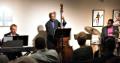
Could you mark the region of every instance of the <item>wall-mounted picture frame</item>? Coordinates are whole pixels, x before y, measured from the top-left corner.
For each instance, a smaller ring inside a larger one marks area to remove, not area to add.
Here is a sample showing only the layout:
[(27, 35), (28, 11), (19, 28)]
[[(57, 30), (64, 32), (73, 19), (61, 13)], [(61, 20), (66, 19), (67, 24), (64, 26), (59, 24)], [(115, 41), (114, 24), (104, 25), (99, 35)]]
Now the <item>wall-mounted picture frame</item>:
[(113, 15), (112, 16), (114, 21), (117, 22), (115, 21), (120, 21), (120, 9), (114, 9), (113, 11)]
[(0, 27), (9, 27), (13, 22), (13, 14), (12, 13), (7, 11), (3, 11), (3, 9), (0, 9)]
[(100, 9), (96, 10), (92, 10), (92, 27), (100, 27), (104, 26), (104, 17), (105, 11)]

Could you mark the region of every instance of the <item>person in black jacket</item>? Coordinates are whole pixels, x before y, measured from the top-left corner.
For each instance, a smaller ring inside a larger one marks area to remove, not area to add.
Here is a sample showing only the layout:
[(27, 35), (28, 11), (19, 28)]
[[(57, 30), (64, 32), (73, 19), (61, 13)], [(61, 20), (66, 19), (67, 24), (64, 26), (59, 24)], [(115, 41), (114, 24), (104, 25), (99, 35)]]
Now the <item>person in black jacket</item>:
[(111, 37), (118, 38), (119, 34), (119, 31), (118, 26), (114, 26), (113, 23), (114, 23), (113, 19), (109, 19), (107, 24), (108, 25), (102, 28), (101, 39), (101, 44), (104, 45), (104, 41), (107, 37)]
[[(3, 53), (10, 59), (8, 60), (13, 60), (17, 58), (18, 57), (22, 56), (22, 53), (20, 52), (6, 52), (8, 53)], [(16, 33), (17, 29), (17, 25), (16, 24), (12, 24), (10, 27), (10, 32), (4, 35), (5, 36), (18, 36), (20, 35)]]
[(92, 63), (93, 59), (93, 50), (91, 46), (87, 46), (85, 45), (87, 36), (85, 32), (81, 32), (78, 34), (77, 41), (80, 47), (73, 51), (73, 54), (71, 63)]
[[(101, 57), (97, 58), (97, 59), (94, 57), (95, 58), (94, 63), (106, 63), (108, 61), (112, 60), (113, 58), (117, 58), (116, 54), (115, 56), (114, 54), (114, 50), (116, 46), (115, 42), (115, 38), (113, 37), (107, 37), (104, 41), (104, 45), (103, 50), (101, 54)], [(120, 61), (117, 61), (114, 63), (118, 62)]]

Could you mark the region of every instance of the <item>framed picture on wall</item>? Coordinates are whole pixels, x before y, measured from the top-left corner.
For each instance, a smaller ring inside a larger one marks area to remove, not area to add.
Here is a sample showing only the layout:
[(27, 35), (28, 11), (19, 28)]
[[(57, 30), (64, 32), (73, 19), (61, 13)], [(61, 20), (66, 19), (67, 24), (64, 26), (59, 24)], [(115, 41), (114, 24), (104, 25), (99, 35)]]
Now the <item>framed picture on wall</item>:
[(10, 12), (4, 10), (3, 12), (0, 8), (0, 27), (7, 27), (11, 25), (13, 21), (13, 14)]
[(120, 21), (120, 9), (114, 9), (113, 12), (113, 19), (116, 23), (116, 21)]
[(100, 27), (104, 26), (104, 10), (92, 10), (92, 27)]

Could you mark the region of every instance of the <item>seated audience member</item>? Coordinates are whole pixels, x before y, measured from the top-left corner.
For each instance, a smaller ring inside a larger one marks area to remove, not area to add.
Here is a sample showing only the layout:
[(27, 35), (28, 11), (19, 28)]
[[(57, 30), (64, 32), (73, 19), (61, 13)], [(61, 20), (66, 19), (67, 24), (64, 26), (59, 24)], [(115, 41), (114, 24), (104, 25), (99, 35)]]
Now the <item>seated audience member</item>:
[(4, 55), (0, 54), (0, 63), (8, 63), (9, 61), (8, 57)]
[[(17, 58), (18, 57), (22, 56), (22, 53), (20, 52), (6, 52), (8, 53), (3, 53), (10, 59), (8, 60), (13, 60)], [(16, 24), (12, 24), (10, 27), (10, 32), (4, 35), (5, 36), (18, 36), (20, 35), (16, 33), (17, 31), (17, 25)]]
[(38, 63), (36, 60), (31, 57), (27, 56), (22, 56), (24, 57), (21, 57), (15, 60), (14, 62), (9, 62), (12, 63)]
[(112, 53), (114, 53), (115, 45), (115, 38), (113, 37), (107, 37), (104, 42), (104, 45), (103, 50), (101, 54), (101, 57), (94, 62), (97, 63), (104, 63), (108, 60), (114, 57), (117, 57)]
[(120, 63), (120, 57), (118, 56), (119, 57), (114, 57), (106, 61), (105, 63)]
[(35, 49), (36, 47), (37, 51), (31, 55), (31, 57), (35, 59), (39, 62), (46, 63), (58, 63), (59, 62), (58, 53), (57, 54), (56, 50), (52, 49), (46, 49), (45, 39), (40, 37), (38, 37), (35, 41)]
[(33, 42), (34, 45), (36, 39), (40, 37), (45, 39), (46, 42), (46, 31), (44, 29), (43, 25), (39, 25), (37, 28), (38, 34), (34, 37)]
[(77, 49), (73, 52), (72, 63), (92, 63), (93, 56), (93, 52), (92, 47), (88, 46), (85, 45), (86, 41), (86, 33), (84, 32), (80, 32), (77, 39), (78, 43), (80, 46), (81, 47)]

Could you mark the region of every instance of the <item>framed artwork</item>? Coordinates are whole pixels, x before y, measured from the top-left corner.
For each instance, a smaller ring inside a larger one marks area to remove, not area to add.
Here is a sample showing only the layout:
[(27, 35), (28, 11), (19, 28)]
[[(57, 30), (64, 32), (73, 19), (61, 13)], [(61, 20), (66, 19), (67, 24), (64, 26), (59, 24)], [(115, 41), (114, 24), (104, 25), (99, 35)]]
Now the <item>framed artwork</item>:
[(117, 10), (113, 10), (113, 20), (116, 21), (120, 21), (120, 9), (115, 9)]
[(104, 26), (104, 10), (92, 10), (92, 27), (100, 27)]
[(7, 27), (11, 25), (13, 21), (13, 17), (12, 13), (11, 13), (7, 11), (3, 11), (1, 8), (0, 11), (0, 27)]

